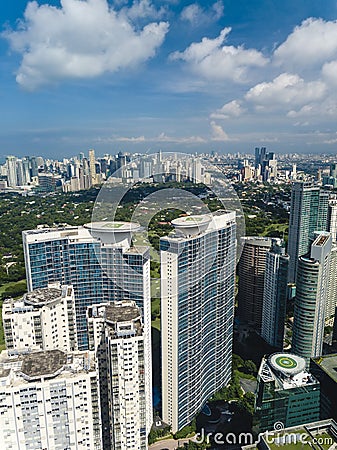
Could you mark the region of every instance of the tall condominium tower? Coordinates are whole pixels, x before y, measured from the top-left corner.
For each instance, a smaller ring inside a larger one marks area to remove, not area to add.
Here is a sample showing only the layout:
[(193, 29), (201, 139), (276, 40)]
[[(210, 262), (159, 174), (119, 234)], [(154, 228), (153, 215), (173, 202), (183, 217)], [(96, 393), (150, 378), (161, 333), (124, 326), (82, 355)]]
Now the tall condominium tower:
[(151, 366), (150, 349), (146, 347), (145, 336), (140, 310), (133, 301), (120, 301), (88, 307), (89, 346), (96, 351), (99, 369), (99, 377), (104, 448), (116, 450), (147, 450), (147, 438), (153, 422), (152, 411)]
[(0, 432), (1, 448), (6, 449), (18, 450), (25, 449), (46, 449), (50, 450), (71, 449), (84, 449), (103, 450), (101, 434), (101, 427), (99, 411), (99, 397), (96, 364), (93, 353), (86, 352), (66, 353), (59, 350), (51, 350), (43, 352), (32, 352), (25, 355), (8, 356), (7, 352), (3, 351), (0, 355), (0, 382), (1, 386), (0, 405)]
[(90, 151), (89, 149), (89, 164), (91, 181), (91, 185), (95, 186), (97, 182), (96, 169), (96, 163), (95, 152), (92, 148)]
[(335, 194), (331, 194), (329, 199), (328, 206), (328, 216), (327, 220), (328, 224), (327, 229), (331, 234), (333, 242), (337, 242), (337, 195)]
[(283, 341), (286, 312), (287, 294), (287, 276), (288, 272), (289, 256), (285, 254), (285, 250), (283, 244), (278, 239), (272, 239), (272, 246), (270, 250), (266, 255), (266, 265), (264, 283), (261, 337), (270, 345), (279, 350), (283, 350)]
[(319, 357), (322, 353), (326, 308), (326, 304), (328, 296), (329, 280), (329, 269), (331, 248), (332, 242), (330, 234), (326, 232), (316, 238), (311, 247), (311, 253), (307, 256), (300, 256), (298, 264), (298, 269), (296, 283), (297, 288), (296, 293), (294, 315), (294, 321), (292, 343), (292, 352), (304, 358), (309, 362), (310, 358)]
[(263, 432), (267, 430), (274, 431), (274, 425), (280, 423), (285, 427), (289, 427), (313, 422), (320, 419), (320, 387), (319, 383), (306, 369), (306, 363), (304, 359), (295, 355), (287, 353), (276, 353), (268, 357), (263, 358), (258, 372), (257, 381), (256, 413), (259, 419), (259, 431)]
[(235, 212), (219, 211), (210, 215), (190, 216), (174, 220), (175, 234), (160, 239), (161, 258), (161, 320), (162, 342), (162, 410), (164, 422), (170, 424), (174, 432), (188, 424), (210, 396), (229, 382), (231, 374), (232, 337), (233, 325), (236, 252), (236, 221)]
[[(131, 242), (132, 233), (138, 229), (140, 225), (124, 222), (99, 222), (80, 227), (52, 228), (24, 231), (23, 238), (28, 289), (30, 291), (39, 288), (47, 287), (49, 283), (59, 282), (73, 286), (75, 295), (76, 323), (79, 350), (86, 349), (88, 345), (87, 333), (86, 312), (88, 306), (106, 301), (127, 299), (134, 300), (137, 306), (141, 308), (146, 329), (150, 329), (151, 317), (150, 294), (150, 264), (148, 247), (132, 247)], [(150, 345), (150, 335), (148, 344)]]
[(7, 182), (9, 187), (15, 187), (18, 185), (17, 174), (17, 158), (14, 156), (8, 156), (6, 159), (7, 178)]
[(238, 266), (239, 285), (238, 286), (238, 310), (240, 322), (241, 321), (255, 328), (259, 334), (261, 332), (264, 288), (264, 278), (266, 267), (266, 254), (270, 251), (272, 243), (271, 238), (259, 237), (243, 237), (243, 249)]
[(4, 302), (2, 315), (3, 319), (4, 331), (7, 350), (11, 353), (16, 352), (27, 352), (33, 349), (48, 350), (57, 349), (65, 351), (72, 351), (77, 350), (76, 315), (75, 310), (74, 292), (72, 286), (55, 287), (51, 287), (38, 289), (26, 294), (19, 300), (8, 299)]
[(290, 257), (288, 281), (294, 283), (296, 279), (298, 260), (299, 257), (307, 254), (310, 250), (311, 241), (314, 231), (325, 231), (327, 227), (328, 204), (329, 200), (329, 193), (322, 190), (319, 187), (307, 182), (295, 182), (292, 186), (291, 203), (289, 227), (288, 253)]

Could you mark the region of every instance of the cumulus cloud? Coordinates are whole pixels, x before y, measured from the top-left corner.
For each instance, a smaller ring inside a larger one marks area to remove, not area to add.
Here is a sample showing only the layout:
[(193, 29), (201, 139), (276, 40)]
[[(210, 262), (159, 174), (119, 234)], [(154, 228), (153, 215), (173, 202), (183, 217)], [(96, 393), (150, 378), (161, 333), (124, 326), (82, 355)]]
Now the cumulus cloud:
[(331, 61), (324, 64), (322, 70), (322, 75), (325, 81), (332, 86), (337, 86), (337, 60), (333, 60), (335, 61)]
[(135, 0), (130, 8), (126, 7), (121, 10), (129, 17), (129, 18), (133, 20), (150, 18), (151, 19), (159, 19), (163, 17), (167, 12), (166, 8), (162, 6), (158, 9), (154, 6), (151, 0)]
[(205, 37), (199, 42), (193, 43), (182, 52), (175, 52), (170, 55), (171, 60), (181, 60), (187, 63), (193, 72), (208, 80), (231, 80), (237, 82), (243, 82), (247, 81), (248, 73), (248, 69), (255, 67), (262, 67), (266, 65), (268, 60), (264, 57), (262, 53), (254, 49), (246, 49), (240, 45), (239, 47), (223, 45), (232, 28), (227, 27), (223, 29), (218, 37), (211, 39)]
[(250, 89), (245, 96), (246, 100), (254, 103), (260, 106), (270, 106), (287, 105), (291, 106), (296, 105), (300, 105), (312, 101), (316, 101), (322, 99), (326, 92), (326, 85), (320, 81), (316, 81), (306, 82), (296, 74), (282, 73), (273, 80), (274, 81), (260, 83)]
[(135, 66), (153, 57), (163, 41), (168, 30), (168, 24), (164, 22), (147, 24), (143, 29), (137, 32), (125, 14), (116, 12), (108, 5), (107, 0), (61, 0), (61, 8), (45, 5), (39, 6), (36, 0), (28, 3), (23, 19), (18, 25), (16, 30), (8, 30), (2, 35), (9, 40), (11, 49), (22, 54), (22, 60), (16, 76), (17, 82), (25, 88), (32, 90), (42, 85), (56, 83), (65, 79), (92, 78), (108, 72), (115, 72), (121, 69)]
[(222, 1), (218, 1), (209, 8), (207, 9), (202, 8), (198, 3), (194, 3), (187, 6), (183, 9), (180, 16), (183, 21), (186, 21), (195, 26), (219, 20), (223, 15), (224, 9)]
[(211, 124), (212, 136), (212, 140), (215, 141), (223, 141), (223, 142), (231, 140), (228, 135), (219, 124), (217, 124), (213, 121), (211, 121), (210, 126)]
[(211, 118), (216, 119), (227, 119), (233, 117), (238, 117), (242, 115), (245, 111), (245, 108), (242, 107), (242, 102), (238, 100), (233, 100), (225, 105), (214, 113), (211, 114)]
[(279, 46), (275, 51), (274, 56), (274, 61), (278, 64), (292, 69), (299, 70), (308, 67), (319, 66), (328, 60), (337, 58), (337, 21), (325, 21), (322, 19), (310, 18), (302, 22), (300, 26), (295, 27), (294, 31), (287, 37), (286, 41)]

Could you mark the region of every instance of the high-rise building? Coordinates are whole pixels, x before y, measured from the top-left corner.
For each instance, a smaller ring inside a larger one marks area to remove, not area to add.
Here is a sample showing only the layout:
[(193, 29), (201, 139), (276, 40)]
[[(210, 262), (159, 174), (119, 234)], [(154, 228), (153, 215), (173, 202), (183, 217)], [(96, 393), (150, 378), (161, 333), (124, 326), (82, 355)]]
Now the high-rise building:
[(310, 255), (299, 257), (298, 268), (296, 283), (296, 293), (294, 313), (294, 320), (292, 342), (292, 352), (306, 359), (308, 364), (310, 359), (320, 356), (322, 353), (327, 297), (328, 298), (329, 267), (332, 242), (330, 234), (326, 232), (319, 235), (312, 244)]
[(1, 386), (0, 405), (0, 432), (1, 446), (5, 449), (19, 450), (24, 449), (46, 449), (50, 450), (71, 449), (88, 449), (99, 450), (104, 449), (102, 445), (98, 386), (96, 365), (93, 353), (84, 352), (78, 353), (65, 353), (59, 350), (52, 350), (44, 352), (32, 352), (26, 355), (8, 356), (7, 352), (3, 351), (0, 356), (0, 382)]
[(261, 333), (264, 289), (264, 279), (266, 267), (266, 254), (270, 251), (272, 243), (271, 238), (263, 237), (248, 237), (242, 238), (243, 248), (238, 267), (238, 273), (239, 279), (237, 300), (238, 298), (238, 312), (240, 321), (254, 327), (258, 333)]
[(278, 239), (272, 239), (272, 246), (266, 255), (266, 264), (264, 280), (263, 305), (262, 312), (262, 322), (261, 335), (268, 344), (279, 350), (283, 350), (283, 346), (284, 330), (286, 314), (287, 292), (287, 276), (288, 272), (289, 256), (285, 254), (284, 244)]
[(325, 419), (332, 418), (337, 420), (337, 398), (336, 394), (337, 390), (337, 354), (331, 354), (312, 359), (310, 362), (310, 372), (319, 380), (321, 387), (321, 419)]
[(9, 156), (6, 158), (7, 178), (7, 183), (9, 187), (15, 187), (18, 185), (17, 174), (17, 158), (14, 156)]
[(2, 314), (6, 346), (7, 350), (11, 353), (16, 352), (26, 352), (34, 349), (47, 350), (58, 349), (64, 351), (72, 351), (77, 350), (77, 341), (75, 307), (74, 292), (72, 286), (64, 286), (61, 288), (54, 286), (50, 286), (47, 288), (40, 288), (26, 294), (19, 300), (7, 299), (3, 304), (3, 310)]
[(331, 234), (333, 242), (337, 242), (337, 195), (335, 194), (330, 194), (329, 200), (328, 203), (328, 214), (327, 223), (328, 221), (327, 229)]
[(139, 225), (125, 222), (102, 222), (79, 227), (51, 228), (23, 231), (23, 241), (28, 290), (46, 287), (51, 283), (57, 282), (72, 285), (75, 293), (76, 323), (79, 350), (86, 349), (88, 345), (86, 315), (86, 310), (88, 306), (108, 301), (127, 299), (136, 301), (137, 306), (141, 308), (146, 329), (151, 321), (150, 290), (150, 260), (148, 247), (132, 247), (131, 242), (132, 233), (139, 229)]
[(275, 353), (268, 357), (264, 357), (262, 361), (258, 372), (257, 381), (258, 381), (256, 403), (256, 412), (259, 419), (260, 433), (269, 430), (274, 430), (274, 425), (281, 422), (284, 427), (290, 427), (319, 420), (320, 408), (320, 387), (319, 383), (306, 369), (306, 361), (302, 358), (293, 354), (283, 353)]
[(99, 370), (99, 378), (104, 448), (119, 450), (129, 449), (140, 450), (147, 450), (147, 438), (151, 428), (153, 420), (152, 407), (151, 358), (149, 354), (150, 350), (146, 345), (146, 335), (142, 321), (140, 310), (133, 301), (122, 301), (92, 306), (88, 308), (89, 347), (96, 351)]
[(235, 212), (218, 211), (209, 215), (191, 216), (175, 219), (172, 223), (175, 228), (175, 234), (160, 239), (161, 258), (161, 317), (162, 347), (162, 412), (164, 422), (169, 424), (175, 432), (188, 424), (204, 405), (208, 398), (221, 388), (227, 385), (231, 376), (231, 365), (236, 255), (236, 219)]
[(310, 251), (310, 246), (314, 231), (323, 231), (327, 230), (327, 219), (328, 211), (329, 193), (322, 190), (318, 187), (308, 182), (294, 182), (292, 186), (291, 203), (289, 226), (288, 253), (290, 257), (289, 268), (288, 281), (294, 283), (296, 279), (297, 268), (298, 262), (298, 258), (306, 254)]
[(90, 151), (89, 149), (89, 164), (91, 181), (91, 185), (93, 185), (93, 186), (97, 184), (96, 167), (96, 161), (95, 154), (95, 150), (91, 149)]

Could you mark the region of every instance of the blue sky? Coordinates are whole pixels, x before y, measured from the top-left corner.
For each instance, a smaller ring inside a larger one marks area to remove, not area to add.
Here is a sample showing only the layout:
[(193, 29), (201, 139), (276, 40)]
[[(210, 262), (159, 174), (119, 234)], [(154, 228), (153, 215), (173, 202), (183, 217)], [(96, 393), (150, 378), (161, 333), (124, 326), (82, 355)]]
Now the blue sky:
[(0, 41), (0, 105), (1, 111), (0, 134), (0, 156), (36, 154), (60, 158), (93, 148), (100, 154), (122, 150), (134, 152), (163, 150), (188, 151), (250, 152), (256, 146), (263, 145), (276, 152), (314, 152), (337, 153), (337, 0), (232, 1), (228, 0), (190, 2), (176, 0), (156, 1), (56, 0), (31, 2), (16, 0), (0, 2), (2, 33)]

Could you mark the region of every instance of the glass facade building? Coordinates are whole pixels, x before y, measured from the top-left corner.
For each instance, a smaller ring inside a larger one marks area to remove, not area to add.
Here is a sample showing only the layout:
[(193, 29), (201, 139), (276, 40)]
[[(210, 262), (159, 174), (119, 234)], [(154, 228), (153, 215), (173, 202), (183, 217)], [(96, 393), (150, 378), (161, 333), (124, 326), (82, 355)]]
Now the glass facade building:
[(306, 363), (304, 359), (292, 354), (284, 353), (277, 353), (263, 359), (258, 374), (257, 379), (258, 383), (255, 409), (259, 420), (259, 431), (262, 432), (269, 430), (274, 430), (274, 425), (280, 422), (286, 427), (290, 427), (319, 420), (320, 416), (320, 387), (319, 383), (305, 368)]
[(54, 228), (28, 231), (23, 231), (23, 240), (27, 278), (28, 290), (47, 287), (51, 283), (57, 282), (73, 286), (75, 295), (76, 323), (79, 349), (88, 349), (86, 313), (87, 306), (108, 301), (128, 299), (134, 300), (142, 312), (144, 323), (146, 328), (150, 327), (151, 318), (150, 303), (150, 268), (149, 249), (145, 247), (131, 247), (131, 237), (122, 241), (107, 238), (115, 235), (118, 231), (111, 229), (103, 237), (90, 231), (89, 227), (79, 227)]
[(162, 398), (163, 420), (170, 425), (175, 432), (190, 423), (206, 402), (216, 391), (229, 384), (231, 373), (232, 339), (233, 327), (236, 251), (236, 225), (234, 212), (219, 211), (209, 216), (191, 216), (174, 220), (175, 235), (162, 238), (160, 242), (161, 256), (161, 319), (162, 341)]

